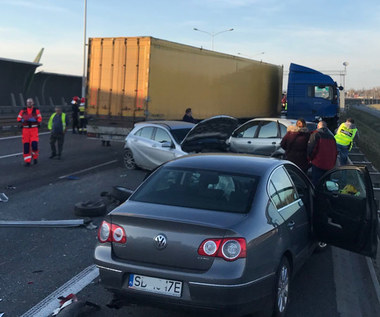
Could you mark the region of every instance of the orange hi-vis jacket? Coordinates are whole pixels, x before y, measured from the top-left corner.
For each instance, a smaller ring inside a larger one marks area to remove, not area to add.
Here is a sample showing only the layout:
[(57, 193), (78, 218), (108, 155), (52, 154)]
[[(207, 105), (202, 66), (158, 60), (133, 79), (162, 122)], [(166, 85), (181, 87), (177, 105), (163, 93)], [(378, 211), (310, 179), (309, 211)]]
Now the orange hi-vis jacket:
[(17, 121), (22, 123), (23, 128), (38, 128), (38, 127), (42, 120), (42, 117), (40, 112), (38, 108), (32, 107), (30, 108), (23, 108), (19, 113), (18, 118), (17, 116)]

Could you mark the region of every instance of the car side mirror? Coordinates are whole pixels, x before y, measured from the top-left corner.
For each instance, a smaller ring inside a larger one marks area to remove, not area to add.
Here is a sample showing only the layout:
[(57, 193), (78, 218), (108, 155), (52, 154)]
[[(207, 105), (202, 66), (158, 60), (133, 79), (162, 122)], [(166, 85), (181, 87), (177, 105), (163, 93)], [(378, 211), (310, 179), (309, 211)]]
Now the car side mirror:
[(326, 181), (326, 189), (330, 192), (337, 192), (339, 190), (339, 186), (336, 182), (330, 181)]
[(344, 87), (343, 86), (339, 86), (338, 88), (340, 91), (344, 90)]
[(161, 147), (166, 148), (171, 148), (172, 147), (172, 143), (167, 141), (161, 143)]

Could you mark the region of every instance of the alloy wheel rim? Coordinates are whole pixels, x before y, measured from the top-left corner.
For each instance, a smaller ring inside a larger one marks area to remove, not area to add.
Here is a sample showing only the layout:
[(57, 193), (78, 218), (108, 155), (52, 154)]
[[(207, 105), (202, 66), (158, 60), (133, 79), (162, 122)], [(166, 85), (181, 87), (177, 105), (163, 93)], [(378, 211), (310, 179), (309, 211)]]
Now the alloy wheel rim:
[(289, 282), (288, 269), (285, 265), (281, 267), (278, 283), (278, 294), (277, 292), (278, 304), (277, 302), (279, 312), (283, 312), (287, 306), (288, 300)]
[(124, 160), (126, 167), (131, 168), (133, 168), (135, 164), (134, 161), (132, 153), (128, 151), (126, 151), (124, 155)]

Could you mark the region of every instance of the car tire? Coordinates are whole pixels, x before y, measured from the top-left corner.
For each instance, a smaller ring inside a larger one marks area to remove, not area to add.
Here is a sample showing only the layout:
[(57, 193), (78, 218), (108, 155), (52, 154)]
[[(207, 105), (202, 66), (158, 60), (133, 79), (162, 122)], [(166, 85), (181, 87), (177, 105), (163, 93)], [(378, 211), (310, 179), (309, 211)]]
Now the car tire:
[(275, 293), (274, 300), (275, 298), (274, 304), (274, 308), (272, 316), (275, 317), (285, 317), (287, 309), (289, 305), (289, 295), (291, 276), (291, 269), (289, 261), (286, 257), (283, 257), (281, 261), (276, 274)]
[(91, 217), (104, 216), (107, 211), (107, 209), (106, 204), (100, 201), (95, 202), (91, 201), (86, 201), (84, 202), (79, 202), (75, 204), (74, 210), (74, 214), (79, 217)]
[(137, 166), (136, 165), (133, 155), (132, 151), (129, 149), (125, 149), (123, 155), (123, 159), (125, 167), (130, 170), (136, 169)]
[(125, 187), (121, 186), (113, 186), (113, 187), (111, 195), (114, 198), (119, 201), (120, 205), (121, 204), (127, 200), (131, 195), (133, 192), (133, 191)]

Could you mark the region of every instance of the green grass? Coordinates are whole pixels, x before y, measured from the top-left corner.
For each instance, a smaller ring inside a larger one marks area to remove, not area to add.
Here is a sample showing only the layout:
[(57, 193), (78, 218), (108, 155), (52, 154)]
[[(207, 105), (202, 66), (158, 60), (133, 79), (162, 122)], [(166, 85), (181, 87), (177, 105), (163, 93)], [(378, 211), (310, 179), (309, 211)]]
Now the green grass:
[[(380, 170), (380, 118), (371, 115), (365, 112), (355, 109), (350, 109), (347, 114), (340, 116), (344, 120), (348, 117), (352, 117), (355, 121), (355, 123), (358, 129), (358, 135), (355, 140), (362, 152), (373, 165), (377, 170)], [(380, 110), (380, 105), (371, 105), (374, 106), (379, 106)]]

